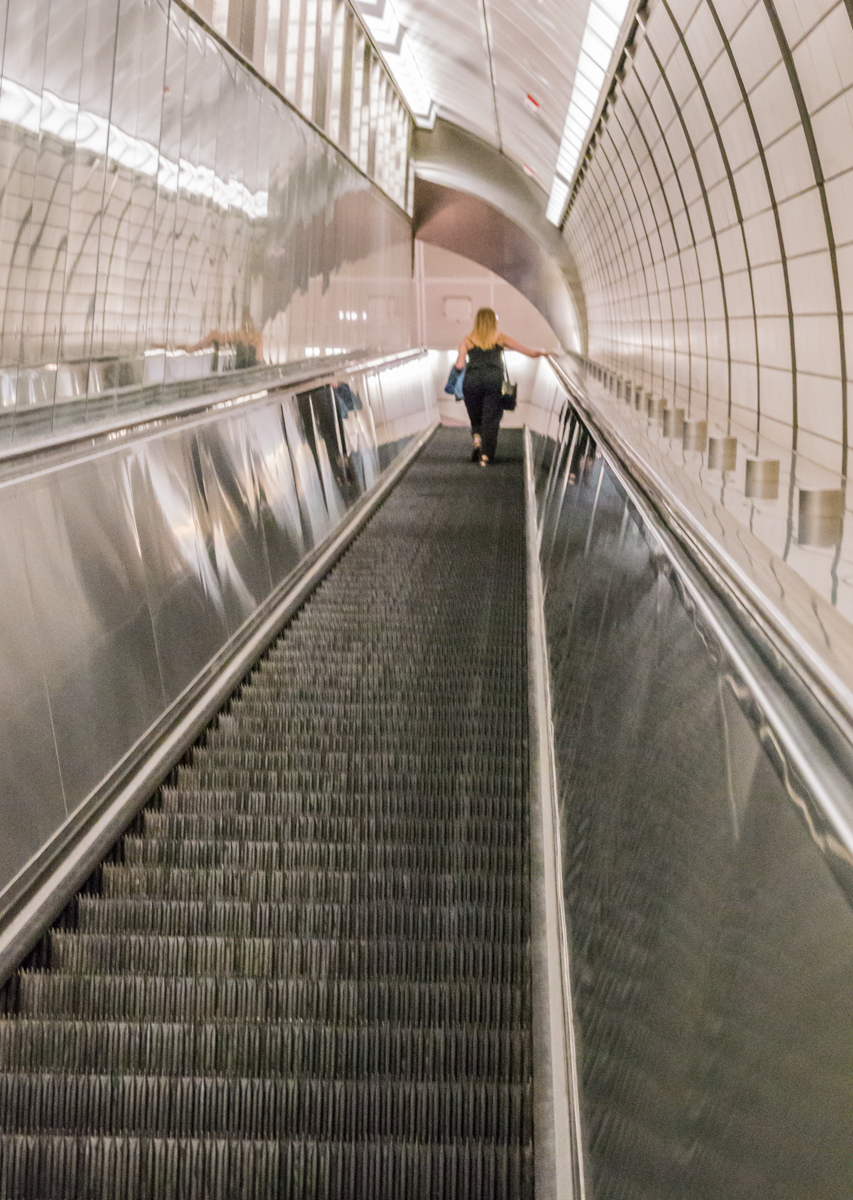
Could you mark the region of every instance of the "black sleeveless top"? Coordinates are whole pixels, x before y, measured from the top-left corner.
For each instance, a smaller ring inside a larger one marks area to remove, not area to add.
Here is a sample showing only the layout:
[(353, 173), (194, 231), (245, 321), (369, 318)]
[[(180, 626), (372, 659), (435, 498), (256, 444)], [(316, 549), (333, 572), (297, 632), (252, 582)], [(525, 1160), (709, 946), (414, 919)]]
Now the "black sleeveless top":
[(482, 349), (475, 346), (468, 349), (467, 362), (467, 370), (473, 373), (492, 374), (496, 372), (502, 376), (503, 372), (501, 356), (502, 350), (500, 344), (496, 344), (491, 349)]

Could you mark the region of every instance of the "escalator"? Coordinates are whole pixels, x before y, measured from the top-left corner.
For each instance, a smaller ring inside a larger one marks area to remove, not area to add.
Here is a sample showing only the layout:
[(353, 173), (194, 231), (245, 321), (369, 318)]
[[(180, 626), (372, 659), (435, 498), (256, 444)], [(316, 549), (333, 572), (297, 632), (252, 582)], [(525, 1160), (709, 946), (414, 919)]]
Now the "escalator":
[(502, 461), (483, 471), (467, 464), (465, 434), (441, 430), (5, 989), (0, 1034), (0, 1198), (37, 1200), (167, 1197), (290, 1197), (301, 1200), (533, 1197), (533, 1169), (526, 565), (522, 434), (502, 434)]

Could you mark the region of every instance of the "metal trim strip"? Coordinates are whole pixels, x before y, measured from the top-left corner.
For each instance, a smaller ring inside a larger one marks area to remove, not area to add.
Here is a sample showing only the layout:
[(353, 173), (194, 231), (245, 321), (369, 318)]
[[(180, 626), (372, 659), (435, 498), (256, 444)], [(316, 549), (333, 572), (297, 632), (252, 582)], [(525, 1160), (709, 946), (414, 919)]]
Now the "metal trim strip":
[(530, 431), (525, 427), (525, 496), (527, 559), (529, 694), (531, 743), (531, 881), (534, 1101), (535, 1193), (537, 1200), (585, 1200), (586, 1192), (576, 1032), (573, 1011), (569, 941), (563, 877), (558, 798), (551, 712), (550, 686)]

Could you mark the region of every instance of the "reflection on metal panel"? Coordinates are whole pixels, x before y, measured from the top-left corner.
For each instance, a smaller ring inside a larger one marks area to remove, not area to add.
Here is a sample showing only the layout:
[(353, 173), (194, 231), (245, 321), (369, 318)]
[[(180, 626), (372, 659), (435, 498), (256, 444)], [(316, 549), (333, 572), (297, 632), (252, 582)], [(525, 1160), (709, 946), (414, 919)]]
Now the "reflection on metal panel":
[(853, 913), (827, 849), (815, 828), (741, 670), (695, 605), (652, 529), (558, 392), (549, 435), (534, 435), (543, 578), (550, 653), (554, 738), (561, 798), (566, 901), (572, 931), (576, 1012), (582, 1036), (583, 1092), (593, 1194), (638, 1197), (726, 1196), (734, 1200), (827, 1200), (848, 1194), (853, 1169), (851, 1076), (853, 1072)]
[(201, 427), (196, 434), (196, 442), (203, 483), (203, 494), (211, 525), (214, 555), (226, 610), (229, 632), (235, 632), (269, 593), (271, 585), (265, 545), (255, 490), (255, 481), (247, 455), (240, 418), (227, 418)]
[(132, 499), (133, 518), (145, 571), (146, 587), (166, 703), (173, 701), (202, 669), (227, 637), (225, 612), (215, 568), (209, 558), (188, 480), (189, 465), (184, 438), (177, 433), (144, 441), (132, 447), (122, 460)]
[[(378, 461), (397, 457), (400, 440), (380, 445), (363, 379), (341, 378), (362, 407), (339, 415), (329, 386), (318, 390), (307, 405), (308, 424), (301, 421), (297, 397), (279, 393), (182, 422), (172, 421), (115, 444), (104, 438), (84, 457), (40, 462), (37, 475), (10, 477), (0, 488), (0, 561), (3, 603), (0, 607), (0, 890), (110, 775), (277, 588), (295, 572), (306, 554), (336, 528), (350, 506), (376, 482)], [(426, 358), (383, 372), (384, 391), (402, 423), (410, 418), (421, 432), (436, 419), (436, 404), (427, 407), (412, 380), (430, 368)]]
[[(119, 486), (120, 464), (113, 458), (100, 458), (83, 468), (71, 467), (53, 478), (42, 477), (20, 485), (19, 500), (25, 554), (31, 586), (37, 640), (42, 649), (59, 759), (69, 810), (99, 781), (101, 760), (117, 761), (150, 724), (164, 704), (138, 539)], [(93, 756), (89, 746), (96, 740), (98, 752)]]
[(316, 461), (308, 440), (309, 434), (313, 437), (313, 421), (305, 430), (295, 397), (287, 398), (281, 406), (298, 492), (300, 506), (305, 522), (309, 547), (317, 544), (324, 538), (330, 527), (325, 501)]
[(279, 407), (268, 406), (248, 413), (244, 417), (258, 490), (258, 499), (270, 572), (273, 585), (281, 581), (297, 564), (305, 550), (295, 478), (284, 431), (283, 417)]
[(0, 759), (0, 878), (8, 881), (63, 821), (66, 814), (40, 645), (36, 632), (17, 509), (17, 496), (0, 496), (0, 578), (2, 582), (2, 603), (0, 607), (0, 702), (4, 728), (4, 744)]
[(0, 155), (7, 167), (0, 202), (0, 439), (26, 439), (71, 424), (103, 420), (157, 402), (163, 388), (250, 368), (299, 362), (358, 350), (397, 351), (411, 344), (411, 224), (403, 212), (178, 5), (154, 0), (35, 0), (11, 6), (0, 76)]

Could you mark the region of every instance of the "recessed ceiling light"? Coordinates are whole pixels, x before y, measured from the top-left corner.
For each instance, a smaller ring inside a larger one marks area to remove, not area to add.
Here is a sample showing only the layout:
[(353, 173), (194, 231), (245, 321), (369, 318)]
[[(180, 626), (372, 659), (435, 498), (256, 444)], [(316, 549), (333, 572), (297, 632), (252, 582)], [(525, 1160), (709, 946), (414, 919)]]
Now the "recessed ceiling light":
[(573, 176), (607, 76), (607, 72), (628, 5), (626, 0), (591, 0), (568, 112), (566, 118), (551, 194), (546, 213), (548, 219), (557, 226), (562, 222)]

